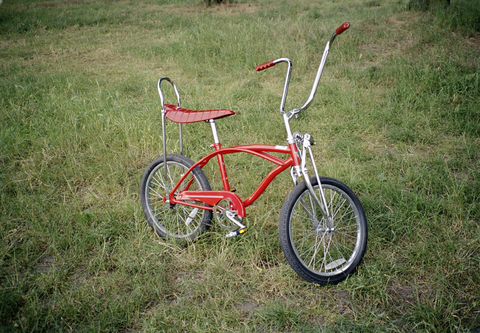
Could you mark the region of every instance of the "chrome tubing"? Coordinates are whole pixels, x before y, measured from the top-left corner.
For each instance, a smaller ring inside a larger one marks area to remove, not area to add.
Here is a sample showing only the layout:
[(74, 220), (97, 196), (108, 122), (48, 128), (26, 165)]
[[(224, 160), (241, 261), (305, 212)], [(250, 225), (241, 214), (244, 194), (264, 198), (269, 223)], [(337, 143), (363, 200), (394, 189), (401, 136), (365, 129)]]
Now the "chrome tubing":
[[(170, 78), (166, 77), (161, 77), (163, 78), (159, 79), (157, 87), (161, 102), (162, 108), (162, 135), (163, 145), (164, 167), (164, 171), (165, 179), (168, 179), (167, 173), (167, 169), (166, 136), (166, 128), (165, 119), (166, 113), (164, 105), (164, 98), (163, 93), (161, 89), (161, 82), (165, 80), (169, 82), (173, 86), (177, 99), (177, 104), (179, 108), (181, 106), (181, 102), (179, 93), (177, 88), (174, 82)], [(183, 146), (182, 129), (181, 124), (179, 124), (180, 136), (180, 146), (181, 144), (180, 151), (183, 156)], [(166, 182), (165, 186), (166, 194), (166, 201), (169, 202), (169, 192), (168, 185)]]
[(339, 26), (332, 35), (330, 39), (327, 43), (324, 50), (320, 64), (318, 68), (310, 94), (307, 100), (301, 108), (292, 110), (288, 113), (292, 116), (304, 111), (307, 109), (313, 100), (323, 71), (329, 53), (330, 47), (337, 35), (341, 34), (350, 27), (350, 23), (346, 22)]
[(175, 84), (170, 78), (166, 77), (161, 77), (163, 78), (159, 79), (157, 89), (158, 87), (158, 91), (160, 98), (162, 107), (162, 111), (164, 111), (164, 98), (163, 93), (161, 89), (161, 82), (164, 80), (168, 81), (173, 87), (177, 98), (177, 104), (179, 108), (181, 105), (180, 96), (177, 88)]
[(307, 100), (301, 108), (293, 110), (293, 114), (297, 114), (306, 110), (314, 99), (319, 82), (326, 62), (328, 55), (330, 47), (330, 41), (327, 43), (323, 53), (321, 61), (315, 77), (311, 92)]
[(287, 96), (289, 84), (290, 79), (292, 70), (292, 63), (290, 59), (286, 58), (281, 58), (273, 61), (274, 65), (275, 64), (282, 62), (286, 62), (288, 65), (286, 77), (283, 90), (281, 103), (280, 108), (280, 113), (283, 114), (284, 112), (284, 108)]

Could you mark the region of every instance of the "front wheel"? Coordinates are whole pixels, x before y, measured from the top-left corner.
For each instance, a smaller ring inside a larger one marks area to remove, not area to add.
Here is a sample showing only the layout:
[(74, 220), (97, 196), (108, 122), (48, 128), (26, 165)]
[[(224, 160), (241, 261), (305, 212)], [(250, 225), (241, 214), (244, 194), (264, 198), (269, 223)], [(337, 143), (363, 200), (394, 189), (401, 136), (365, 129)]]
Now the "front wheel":
[[(304, 182), (297, 185), (288, 196), (282, 208), (279, 224), (279, 231), (281, 247), (288, 262), (298, 275), (307, 281), (320, 284), (335, 284), (345, 279), (347, 275), (353, 272), (360, 262), (365, 252), (367, 241), (367, 223), (363, 208), (359, 200), (349, 187), (336, 179), (325, 177), (320, 177), (321, 186), (323, 190), (330, 217), (325, 219), (320, 208)], [(310, 181), (315, 193), (319, 197), (319, 187), (316, 177), (311, 177)]]

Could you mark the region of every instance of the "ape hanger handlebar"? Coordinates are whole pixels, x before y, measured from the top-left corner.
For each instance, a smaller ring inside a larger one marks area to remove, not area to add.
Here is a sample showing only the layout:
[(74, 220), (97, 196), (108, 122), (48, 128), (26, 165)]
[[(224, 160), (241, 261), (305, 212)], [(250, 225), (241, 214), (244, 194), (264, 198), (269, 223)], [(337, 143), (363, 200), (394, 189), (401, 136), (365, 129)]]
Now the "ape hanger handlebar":
[[(327, 59), (331, 44), (332, 44), (336, 36), (342, 33), (350, 27), (350, 23), (345, 22), (335, 30), (330, 39), (327, 43), (324, 50), (321, 61), (316, 74), (310, 94), (306, 102), (300, 108), (291, 110), (287, 113), (288, 119), (295, 115), (306, 110), (309, 106), (313, 100)], [(281, 62), (286, 62), (288, 65), (287, 71), (281, 103), (280, 108), (280, 113), (284, 115), (284, 108), (287, 95), (290, 78), (292, 67), (291, 61), (287, 58), (280, 58), (278, 59), (269, 61), (256, 67), (256, 71), (261, 71), (268, 68), (273, 66)]]

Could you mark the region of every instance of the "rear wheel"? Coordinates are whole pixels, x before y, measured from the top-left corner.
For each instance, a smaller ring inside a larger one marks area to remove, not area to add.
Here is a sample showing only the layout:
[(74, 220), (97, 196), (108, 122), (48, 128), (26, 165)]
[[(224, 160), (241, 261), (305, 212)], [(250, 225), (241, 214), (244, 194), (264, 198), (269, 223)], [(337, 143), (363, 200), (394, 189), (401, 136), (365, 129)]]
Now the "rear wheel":
[[(167, 185), (169, 191), (172, 191), (176, 184), (194, 163), (193, 161), (183, 155), (173, 154), (167, 154), (165, 159), (163, 155), (154, 160), (147, 168), (142, 179), (141, 190), (141, 201), (143, 210), (149, 224), (159, 236), (180, 241), (192, 240), (207, 230), (211, 222), (212, 216), (212, 211), (177, 204), (172, 206), (164, 201)], [(211, 189), (207, 178), (202, 170), (197, 166), (185, 180), (184, 180), (175, 194), (177, 194), (186, 189), (187, 185), (189, 191), (210, 191)], [(165, 162), (167, 166), (167, 171), (166, 176), (164, 168)], [(201, 205), (208, 205), (198, 202), (191, 202)]]
[[(332, 284), (340, 282), (353, 272), (360, 262), (365, 252), (367, 241), (367, 223), (363, 208), (358, 198), (348, 186), (333, 178), (321, 177), (320, 182), (325, 195), (326, 202), (331, 218), (324, 218), (320, 208), (304, 182), (296, 186), (288, 196), (282, 208), (279, 225), (280, 243), (285, 256), (291, 267), (305, 280), (320, 284)], [(316, 177), (310, 179), (316, 195), (319, 195), (319, 187)]]

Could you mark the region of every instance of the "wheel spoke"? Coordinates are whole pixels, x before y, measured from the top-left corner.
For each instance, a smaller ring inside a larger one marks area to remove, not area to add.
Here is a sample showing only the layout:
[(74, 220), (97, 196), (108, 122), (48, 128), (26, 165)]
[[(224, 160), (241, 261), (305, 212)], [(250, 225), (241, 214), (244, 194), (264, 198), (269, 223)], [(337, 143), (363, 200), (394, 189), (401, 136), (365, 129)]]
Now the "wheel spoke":
[[(335, 246), (338, 253), (342, 254), (343, 257), (348, 256), (346, 257), (350, 257), (350, 255), (345, 255), (343, 251), (342, 252), (342, 248), (344, 249), (345, 253), (352, 253), (354, 252), (354, 248), (349, 247), (348, 248), (346, 244), (339, 242), (335, 242), (336, 246)], [(354, 243), (353, 245), (355, 245)]]
[[(320, 247), (321, 244), (325, 249), (325, 233), (322, 233), (320, 240), (321, 241), (318, 241), (319, 233), (316, 233), (315, 242), (314, 247), (315, 245), (315, 249), (314, 254), (311, 261), (310, 262), (309, 266), (313, 268), (315, 271), (315, 264), (318, 250)], [(322, 263), (320, 267), (318, 270), (320, 270), (322, 266)], [(323, 252), (325, 255), (325, 250)]]
[[(324, 272), (328, 271), (327, 270), (326, 268), (327, 266), (327, 256), (329, 256), (331, 260), (331, 257), (329, 249), (330, 249), (331, 237), (328, 237), (328, 244), (323, 243), (323, 258), (322, 265), (320, 268), (324, 267)], [(319, 270), (320, 272), (320, 269)]]
[(151, 192), (155, 193), (157, 196), (157, 197), (161, 198), (165, 197), (152, 188), (150, 188)]
[[(158, 174), (156, 174), (152, 179), (151, 183), (152, 183), (157, 186), (163, 188), (165, 188), (165, 183), (162, 176)], [(161, 177), (158, 177), (159, 176)]]

